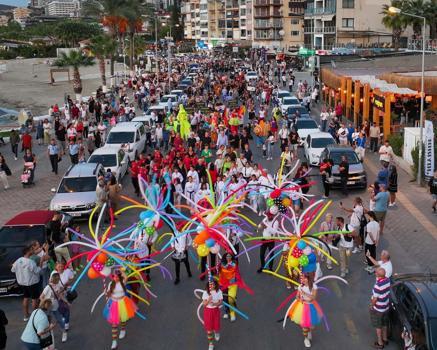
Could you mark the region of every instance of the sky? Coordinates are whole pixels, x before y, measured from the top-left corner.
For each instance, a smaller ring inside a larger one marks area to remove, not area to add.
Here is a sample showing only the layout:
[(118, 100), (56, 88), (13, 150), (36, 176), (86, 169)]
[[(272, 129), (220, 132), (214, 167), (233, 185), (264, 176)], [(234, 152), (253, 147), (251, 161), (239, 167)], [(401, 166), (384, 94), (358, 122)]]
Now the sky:
[(27, 6), (28, 2), (27, 0), (0, 0), (0, 4), (10, 5), (15, 6)]

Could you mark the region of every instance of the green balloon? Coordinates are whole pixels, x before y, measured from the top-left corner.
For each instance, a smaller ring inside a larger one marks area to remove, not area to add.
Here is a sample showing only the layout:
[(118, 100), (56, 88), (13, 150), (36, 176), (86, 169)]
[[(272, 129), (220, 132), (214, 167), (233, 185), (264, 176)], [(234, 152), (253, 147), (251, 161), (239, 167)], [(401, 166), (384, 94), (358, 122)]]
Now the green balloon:
[(299, 264), (303, 267), (307, 266), (309, 262), (308, 256), (304, 255), (302, 255), (299, 259)]
[(274, 204), (274, 200), (272, 198), (268, 198), (266, 202), (267, 206), (270, 207)]

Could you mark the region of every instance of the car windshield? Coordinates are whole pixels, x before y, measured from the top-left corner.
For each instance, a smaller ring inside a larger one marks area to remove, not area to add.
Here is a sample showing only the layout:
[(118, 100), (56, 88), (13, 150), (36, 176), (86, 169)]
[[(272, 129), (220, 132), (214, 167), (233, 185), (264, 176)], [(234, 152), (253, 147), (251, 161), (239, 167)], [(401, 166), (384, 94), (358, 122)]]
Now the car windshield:
[(295, 126), (296, 126), (297, 130), (304, 129), (317, 129), (318, 127), (316, 122), (315, 121), (310, 119), (306, 120), (298, 119)]
[(341, 162), (341, 156), (345, 155), (347, 158), (348, 162), (350, 165), (355, 164), (359, 164), (360, 162), (356, 153), (352, 151), (347, 151), (343, 152), (337, 151), (331, 153), (330, 157), (333, 161), (335, 166), (336, 165), (339, 165)]
[(107, 139), (106, 143), (111, 144), (133, 143), (135, 139), (135, 132), (131, 131), (127, 131), (129, 132), (110, 132)]
[(36, 226), (4, 226), (0, 231), (0, 246), (24, 246), (31, 241), (37, 240), (38, 241), (43, 242), (45, 237), (44, 238), (45, 228), (41, 224)]
[(97, 179), (93, 176), (94, 177), (86, 177), (68, 178), (64, 178), (59, 186), (58, 193), (66, 193), (87, 192), (91, 192), (96, 190), (97, 183)]
[(247, 75), (250, 76), (255, 76), (258, 74), (255, 72), (248, 72)]
[(98, 163), (102, 164), (105, 168), (117, 166), (116, 155), (114, 154), (102, 154), (100, 155), (91, 155), (91, 156), (88, 161), (90, 163)]
[(289, 97), (291, 97), (289, 92), (279, 92), (278, 94), (278, 98)]
[(288, 105), (299, 104), (299, 102), (297, 98), (288, 97), (284, 97), (286, 98), (283, 98), (283, 103), (284, 105)]
[(287, 109), (287, 113), (290, 115), (296, 114), (296, 111), (299, 111), (300, 115), (304, 115), (309, 113), (308, 112), (304, 107), (295, 106), (297, 107), (290, 107)]
[(327, 145), (334, 144), (334, 140), (331, 138), (313, 138), (311, 143), (311, 147), (314, 148), (325, 148)]

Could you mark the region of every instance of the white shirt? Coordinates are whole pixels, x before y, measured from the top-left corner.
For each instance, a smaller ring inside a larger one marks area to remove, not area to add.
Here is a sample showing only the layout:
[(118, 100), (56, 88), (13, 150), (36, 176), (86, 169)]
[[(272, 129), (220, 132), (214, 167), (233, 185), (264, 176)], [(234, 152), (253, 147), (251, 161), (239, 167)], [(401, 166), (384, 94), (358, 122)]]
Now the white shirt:
[(63, 288), (60, 282), (55, 285), (49, 283), (44, 289), (41, 295), (43, 300), (44, 299), (50, 299), (52, 302), (52, 311), (54, 311), (58, 310), (59, 306), (59, 302), (58, 301), (59, 297), (56, 295), (60, 295)]
[(30, 259), (25, 257), (21, 257), (13, 263), (11, 270), (16, 275), (17, 283), (22, 286), (30, 286), (38, 283), (40, 279), (40, 267), (38, 267), (34, 261)]
[(177, 238), (176, 240), (171, 243), (171, 245), (177, 252), (181, 253), (188, 249), (189, 245), (190, 247), (192, 243), (192, 238), (190, 234), (187, 234)]
[(321, 120), (327, 120), (329, 116), (329, 113), (327, 112), (322, 112), (320, 116), (321, 116)]
[(392, 276), (393, 270), (392, 264), (390, 260), (384, 263), (383, 261), (378, 261), (378, 266), (384, 269), (386, 273), (385, 275), (388, 279), (389, 278)]
[(273, 220), (271, 221), (266, 218), (264, 218), (262, 222), (266, 227), (264, 228), (263, 233), (263, 238), (269, 238), (277, 236), (278, 225), (278, 221), (277, 220)]
[[(370, 245), (374, 245), (376, 241), (377, 242), (378, 242), (380, 233), (380, 226), (378, 222), (374, 221), (370, 221), (366, 226), (366, 230), (367, 234), (365, 239), (365, 243)], [(375, 242), (372, 241), (372, 237), (373, 239)]]
[(209, 297), (212, 296), (211, 301), (211, 302), (206, 305), (206, 308), (216, 308), (219, 306), (215, 306), (211, 304), (216, 303), (222, 300), (223, 300), (223, 295), (221, 290), (217, 290), (219, 291), (212, 290), (210, 295), (205, 291), (204, 291), (202, 296), (202, 300), (208, 300)]
[(337, 131), (337, 135), (340, 137), (338, 138), (343, 140), (347, 139), (347, 137), (349, 133), (347, 128), (342, 128), (342, 127)]
[(393, 151), (391, 146), (386, 147), (385, 145), (382, 145), (379, 150), (380, 158), (381, 161), (390, 162), (391, 158), (393, 155)]
[(360, 205), (355, 205), (354, 209), (353, 207), (353, 212), (350, 219), (350, 225), (354, 227), (354, 229), (359, 229), (361, 222), (360, 224), (361, 219), (364, 214), (364, 208)]
[[(306, 302), (310, 302), (311, 300), (309, 296), (307, 296), (307, 294), (310, 295), (312, 294), (312, 292), (309, 288), (309, 287), (304, 285), (300, 285), (298, 288), (298, 291), (301, 292), (301, 296), (302, 300)], [(314, 282), (313, 286), (313, 290), (317, 290), (317, 286)]]
[(198, 173), (194, 170), (189, 170), (187, 174), (187, 179), (191, 176), (193, 180), (194, 183), (197, 184), (199, 183), (199, 177)]
[(72, 270), (69, 268), (65, 268), (63, 272), (60, 275), (60, 279), (63, 285), (65, 286), (74, 278), (74, 274)]
[[(349, 249), (353, 248), (354, 244), (354, 242), (352, 238), (350, 242), (345, 239), (344, 234), (342, 234), (341, 233), (340, 238), (339, 246)], [(345, 224), (342, 230), (341, 228), (340, 231), (352, 231), (350, 230), (354, 227), (348, 227), (350, 226)]]

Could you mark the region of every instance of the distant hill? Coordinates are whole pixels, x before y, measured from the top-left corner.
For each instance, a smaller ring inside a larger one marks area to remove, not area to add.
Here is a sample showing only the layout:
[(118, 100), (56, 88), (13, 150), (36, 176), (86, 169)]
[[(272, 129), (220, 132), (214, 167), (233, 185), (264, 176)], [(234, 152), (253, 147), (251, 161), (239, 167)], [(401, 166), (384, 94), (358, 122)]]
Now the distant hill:
[(0, 12), (8, 12), (13, 10), (16, 6), (4, 5), (6, 4), (0, 4)]

